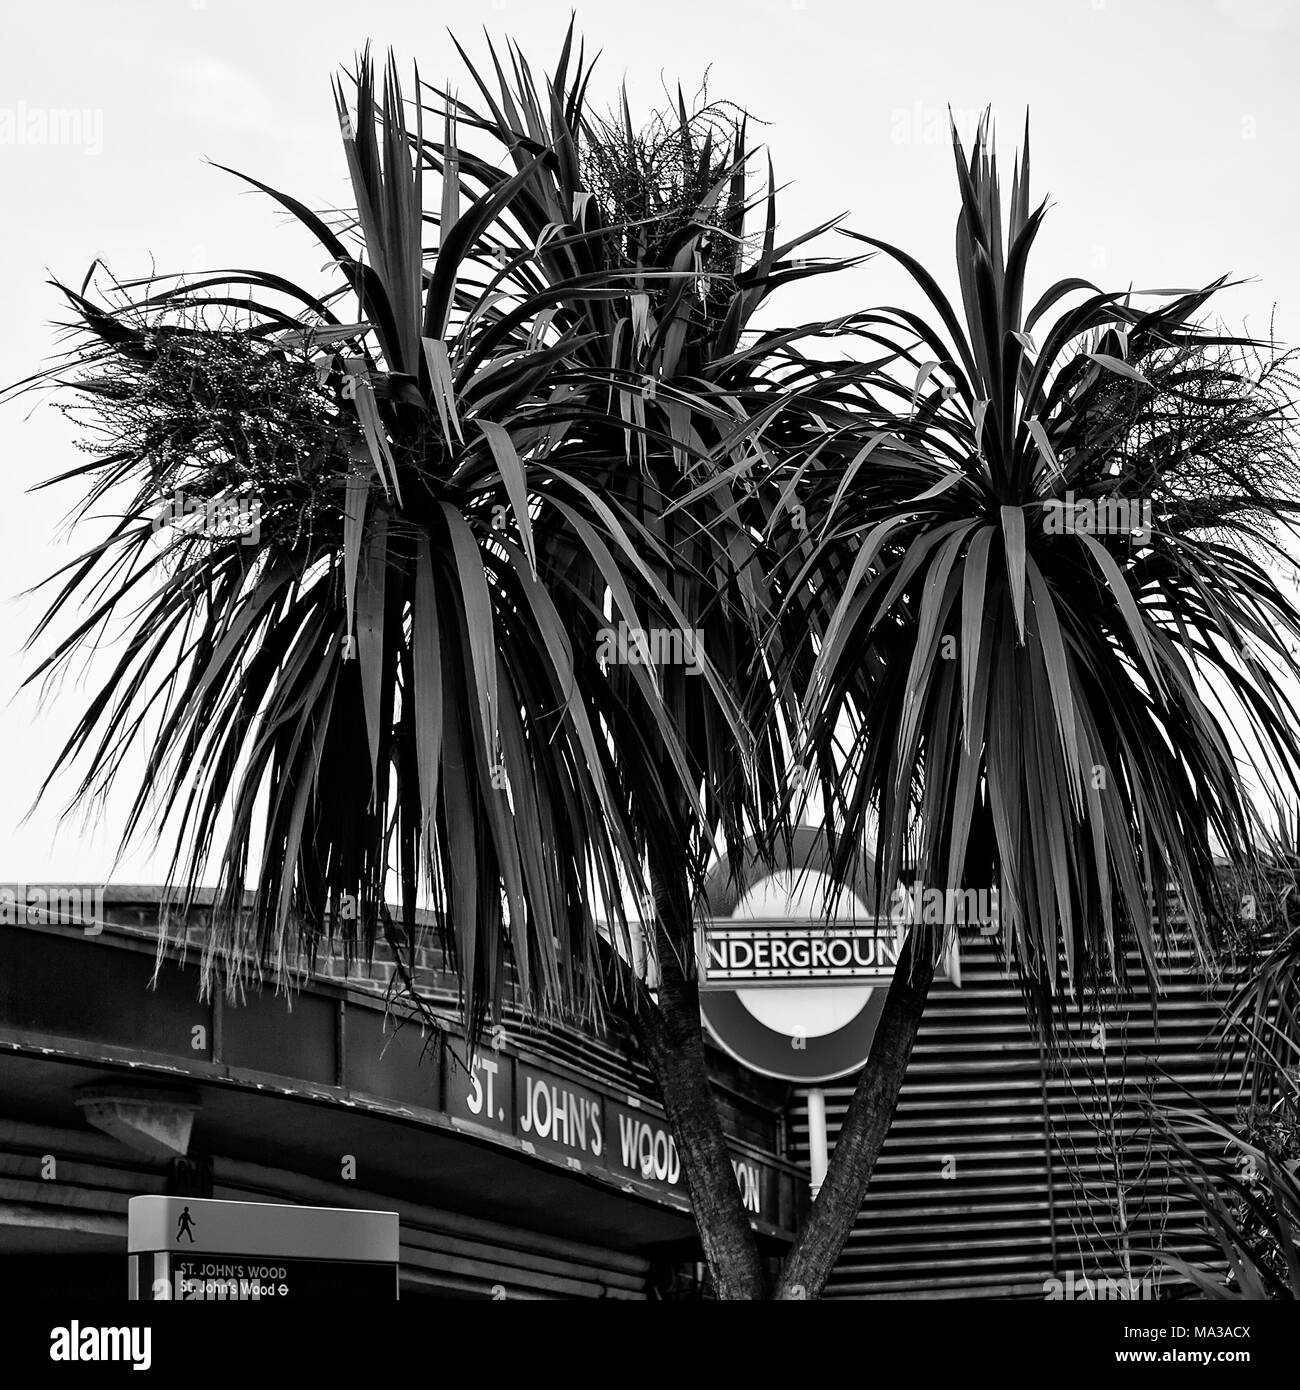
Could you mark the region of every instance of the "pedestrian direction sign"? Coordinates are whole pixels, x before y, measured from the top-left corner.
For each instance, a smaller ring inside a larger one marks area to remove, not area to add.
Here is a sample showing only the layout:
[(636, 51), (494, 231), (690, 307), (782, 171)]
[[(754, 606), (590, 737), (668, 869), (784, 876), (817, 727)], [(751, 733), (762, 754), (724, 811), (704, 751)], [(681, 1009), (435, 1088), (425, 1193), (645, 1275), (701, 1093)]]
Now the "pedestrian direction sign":
[(233, 1301), (327, 1298), (396, 1299), (400, 1224), (396, 1212), (329, 1208), (180, 1197), (140, 1196), (128, 1202), (129, 1297), (136, 1300)]

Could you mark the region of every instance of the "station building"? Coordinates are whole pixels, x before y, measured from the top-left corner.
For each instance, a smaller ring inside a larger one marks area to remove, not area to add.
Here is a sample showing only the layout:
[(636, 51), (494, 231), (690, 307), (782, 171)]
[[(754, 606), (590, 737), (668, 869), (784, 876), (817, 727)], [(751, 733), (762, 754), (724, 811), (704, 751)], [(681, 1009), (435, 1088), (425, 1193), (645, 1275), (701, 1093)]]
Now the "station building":
[[(434, 1030), (388, 1007), (393, 964), (381, 944), (369, 965), (322, 957), (289, 995), (273, 988), (200, 997), (197, 957), (203, 922), (158, 958), (161, 889), (127, 886), (35, 890), (11, 884), (0, 919), (0, 1292), (116, 1300), (126, 1297), (126, 1204), (133, 1195), (167, 1194), (398, 1211), (401, 1297), (672, 1299), (698, 1290), (700, 1258), (682, 1175), (650, 1076), (615, 1019), (603, 1028), (538, 1027), (510, 1010), (474, 1062), (455, 1021), (455, 985), (430, 947), (419, 980), (444, 1025)], [(1026, 1029), (1022, 1001), (985, 940), (962, 942), (960, 969), (935, 987), (892, 1129), (862, 1213), (829, 1287), (828, 1297), (1044, 1297), (1050, 1280), (1119, 1274), (1155, 1243), (1193, 1255), (1200, 1249), (1193, 1215), (1171, 1198), (1169, 1180), (1136, 1141), (1145, 1100), (1185, 1088), (1229, 1109), (1235, 1087), (1209, 1046), (1222, 994), (1185, 961), (1173, 960), (1157, 1027), (1141, 994), (1102, 1028), (1083, 1019), (1051, 1056)], [(809, 1204), (808, 1095), (710, 1047), (711, 1067), (743, 1200), (767, 1258), (779, 1260)], [(832, 1143), (851, 1090), (831, 1084), (824, 1091)]]

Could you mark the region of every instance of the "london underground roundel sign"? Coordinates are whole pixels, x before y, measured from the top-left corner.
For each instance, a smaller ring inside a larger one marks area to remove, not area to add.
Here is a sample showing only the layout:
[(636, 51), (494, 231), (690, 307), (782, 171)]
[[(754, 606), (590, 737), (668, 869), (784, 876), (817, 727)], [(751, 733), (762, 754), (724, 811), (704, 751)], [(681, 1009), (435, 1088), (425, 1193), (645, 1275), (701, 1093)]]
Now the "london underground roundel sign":
[(720, 1048), (754, 1071), (794, 1083), (815, 1085), (860, 1071), (867, 1061), (897, 955), (895, 927), (877, 914), (869, 873), (862, 869), (851, 886), (856, 914), (852, 922), (825, 922), (807, 915), (755, 916), (744, 909), (774, 876), (818, 876), (826, 871), (828, 858), (824, 840), (815, 830), (803, 826), (794, 834), (788, 855), (780, 850), (773, 870), (761, 865), (751, 852), (741, 882), (730, 879), (725, 863), (715, 867), (706, 885), (708, 916), (700, 931), (700, 997), (703, 1021)]

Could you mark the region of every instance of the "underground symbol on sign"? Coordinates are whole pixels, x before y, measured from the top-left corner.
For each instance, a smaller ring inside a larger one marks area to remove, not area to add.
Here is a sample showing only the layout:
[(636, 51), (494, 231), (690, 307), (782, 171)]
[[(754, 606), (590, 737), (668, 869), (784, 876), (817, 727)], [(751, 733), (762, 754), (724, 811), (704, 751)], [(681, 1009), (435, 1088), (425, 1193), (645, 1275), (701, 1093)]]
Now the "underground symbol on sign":
[(195, 1243), (193, 1231), (194, 1224), (189, 1207), (185, 1205), (178, 1219), (176, 1238), (178, 1242), (183, 1235), (188, 1237), (191, 1244)]

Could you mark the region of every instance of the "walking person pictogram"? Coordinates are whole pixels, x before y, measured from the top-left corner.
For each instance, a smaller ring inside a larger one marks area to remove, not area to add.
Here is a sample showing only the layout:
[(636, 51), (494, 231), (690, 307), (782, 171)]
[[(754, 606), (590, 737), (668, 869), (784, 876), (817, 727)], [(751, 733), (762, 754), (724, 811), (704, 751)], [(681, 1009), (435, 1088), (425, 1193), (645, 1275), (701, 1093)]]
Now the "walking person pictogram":
[(179, 1216), (176, 1237), (177, 1243), (184, 1236), (188, 1236), (191, 1244), (196, 1243), (193, 1232), (194, 1224), (189, 1207), (185, 1206)]

